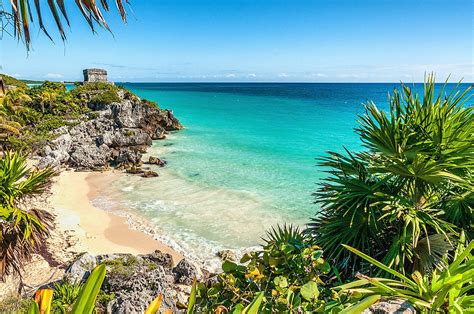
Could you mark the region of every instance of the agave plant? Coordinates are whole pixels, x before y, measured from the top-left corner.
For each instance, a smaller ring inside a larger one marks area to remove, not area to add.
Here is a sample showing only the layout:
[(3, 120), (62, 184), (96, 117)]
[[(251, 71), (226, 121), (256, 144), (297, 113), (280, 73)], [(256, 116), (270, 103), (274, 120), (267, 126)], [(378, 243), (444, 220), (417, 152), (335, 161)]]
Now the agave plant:
[[(11, 15), (4, 11), (0, 11), (0, 17), (11, 18), (13, 22), (14, 33), (19, 40), (23, 39), (28, 51), (30, 47), (31, 38), (30, 33), (31, 23), (34, 22), (34, 13), (35, 11), (39, 27), (48, 38), (52, 40), (43, 22), (42, 7), (40, 0), (34, 0), (34, 8), (29, 0), (10, 0), (12, 12)], [(109, 11), (110, 7), (108, 0), (101, 0), (99, 6), (95, 0), (77, 0), (75, 2), (77, 7), (93, 32), (95, 32), (95, 23), (104, 28), (111, 31), (103, 15), (102, 10)], [(64, 0), (47, 0), (48, 8), (53, 17), (62, 40), (66, 40), (66, 34), (64, 28), (64, 20), (69, 27), (70, 25), (68, 14)], [(126, 11), (124, 7), (124, 3), (128, 3), (128, 0), (114, 0), (123, 21), (126, 23)], [(0, 9), (4, 7), (0, 5)]]
[(386, 266), (369, 256), (349, 246), (344, 247), (361, 258), (390, 274), (397, 279), (373, 278), (358, 274), (359, 280), (337, 287), (338, 293), (354, 296), (358, 299), (354, 306), (362, 304), (369, 306), (368, 299), (375, 301), (381, 298), (395, 298), (407, 301), (414, 306), (421, 312), (464, 313), (474, 313), (474, 258), (471, 252), (474, 248), (474, 240), (466, 248), (460, 243), (452, 263), (440, 271), (436, 269), (429, 274), (423, 274), (417, 271), (412, 274), (411, 278)]
[(389, 98), (390, 112), (381, 111), (372, 101), (366, 105), (366, 114), (360, 117), (360, 126), (356, 130), (367, 150), (361, 153), (331, 153), (323, 159), (321, 165), (327, 168), (329, 175), (315, 195), (321, 209), (308, 227), (315, 242), (324, 248), (328, 259), (333, 261), (335, 266), (348, 275), (352, 275), (368, 266), (363, 260), (343, 249), (340, 244), (346, 244), (363, 251), (399, 271), (411, 273), (416, 267), (429, 266), (428, 260), (436, 261), (450, 249), (450, 237), (458, 234), (463, 229), (472, 233), (472, 216), (474, 205), (474, 108), (465, 104), (470, 98), (470, 87), (463, 91), (459, 91), (459, 83), (446, 95), (447, 82), (436, 95), (434, 76), (429, 76), (424, 85), (424, 93), (422, 99), (406, 85), (402, 85), (402, 91), (395, 90)]
[(26, 208), (26, 202), (27, 198), (42, 193), (49, 183), (49, 179), (54, 173), (51, 169), (47, 169), (39, 171), (27, 167), (26, 156), (21, 153), (6, 151), (0, 161), (0, 278), (4, 279), (5, 275), (13, 273), (17, 275), (21, 278), (21, 271), (25, 261), (29, 259), (33, 253), (37, 251), (49, 234), (48, 230), (53, 217), (47, 212), (42, 210)]

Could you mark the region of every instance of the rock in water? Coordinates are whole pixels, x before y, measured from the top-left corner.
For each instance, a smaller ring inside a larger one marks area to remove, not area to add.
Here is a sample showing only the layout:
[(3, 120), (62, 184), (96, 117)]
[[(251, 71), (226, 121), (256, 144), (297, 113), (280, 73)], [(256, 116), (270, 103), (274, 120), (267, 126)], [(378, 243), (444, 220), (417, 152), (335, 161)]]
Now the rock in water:
[(166, 161), (161, 159), (157, 157), (150, 156), (148, 162), (146, 163), (150, 164), (157, 165), (161, 167), (164, 167), (167, 163)]
[(153, 171), (152, 171), (148, 170), (150, 171), (145, 171), (141, 176), (145, 178), (159, 177), (157, 176), (159, 176), (157, 172)]
[(222, 250), (217, 253), (218, 258), (219, 257), (220, 257), (222, 261), (228, 260), (231, 261), (235, 262), (239, 260), (238, 259), (234, 251), (230, 250)]

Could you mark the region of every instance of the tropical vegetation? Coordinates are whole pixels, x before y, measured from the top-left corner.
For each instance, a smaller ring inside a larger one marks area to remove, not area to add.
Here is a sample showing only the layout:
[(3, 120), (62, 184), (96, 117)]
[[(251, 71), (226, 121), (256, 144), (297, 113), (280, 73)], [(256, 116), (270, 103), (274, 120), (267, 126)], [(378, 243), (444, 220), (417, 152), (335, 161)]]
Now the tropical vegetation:
[(5, 151), (0, 161), (0, 279), (4, 279), (6, 275), (13, 274), (21, 279), (22, 277), (22, 270), (24, 263), (30, 259), (32, 254), (38, 251), (43, 244), (49, 233), (49, 229), (52, 218), (51, 214), (43, 210), (35, 208), (29, 208), (26, 201), (30, 197), (37, 195), (43, 192), (49, 183), (49, 180), (54, 173), (51, 169), (38, 170), (27, 167), (26, 155), (17, 152)]
[[(372, 102), (366, 103), (366, 113), (361, 115), (357, 131), (366, 150), (361, 152), (330, 153), (320, 161), (329, 174), (314, 196), (321, 209), (305, 230), (290, 226), (276, 226), (264, 236), (262, 248), (243, 255), (239, 262), (227, 260), (222, 263), (223, 272), (207, 282), (194, 282), (189, 300), (187, 312), (246, 313), (314, 312), (337, 313), (358, 313), (378, 301), (394, 297), (408, 302), (421, 312), (468, 312), (473, 310), (474, 266), (473, 251), (474, 165), (474, 126), (473, 107), (468, 105), (470, 89), (460, 91), (459, 86), (435, 85), (433, 76), (428, 76), (422, 98), (406, 85), (389, 96), (389, 110), (383, 111)], [(99, 106), (117, 101), (117, 92), (123, 92), (126, 98), (137, 97), (122, 88), (103, 83), (79, 85), (71, 91), (59, 83), (45, 82), (37, 87), (9, 89), (0, 100), (0, 132), (3, 146), (10, 149), (34, 151), (53, 138), (55, 128), (77, 124), (91, 114), (87, 104)], [(50, 169), (40, 171), (26, 167), (26, 154), (7, 150), (0, 161), (1, 240), (0, 275), (16, 274), (21, 276), (21, 267), (42, 244), (47, 237), (51, 217), (47, 212), (27, 207), (27, 199), (44, 191), (53, 173)], [(106, 271), (119, 271), (117, 265), (104, 264), (95, 270), (85, 284), (57, 283), (49, 290), (40, 290), (29, 312), (90, 313), (111, 299), (100, 290)], [(162, 296), (158, 296), (147, 309), (147, 313), (156, 313), (162, 305)]]
[(24, 89), (19, 87), (11, 90), (7, 90), (5, 95), (0, 98), (0, 144), (6, 149), (22, 150), (32, 152), (36, 152), (56, 136), (53, 131), (63, 126), (72, 126), (90, 118), (90, 110), (87, 105), (90, 101), (100, 104), (107, 104), (120, 100), (116, 93), (121, 89), (126, 93), (130, 93), (112, 84), (98, 83), (77, 86), (77, 87), (69, 91), (64, 84), (46, 81), (39, 85)]
[(358, 256), (388, 273), (397, 279), (375, 278), (360, 274), (356, 277), (360, 279), (337, 287), (341, 294), (346, 294), (356, 306), (365, 302), (369, 299), (373, 301), (383, 298), (397, 298), (408, 301), (422, 313), (434, 310), (445, 313), (474, 313), (474, 259), (472, 253), (474, 246), (474, 241), (471, 241), (466, 248), (461, 240), (454, 254), (452, 262), (439, 270), (435, 269), (429, 273), (414, 272), (410, 278), (401, 273), (394, 270), (361, 252), (348, 246), (343, 246)]
[[(1, 0), (0, 1), (0, 18), (4, 19), (8, 19), (10, 23), (2, 23), (2, 26), (12, 24), (14, 34), (18, 40), (23, 40), (27, 49), (30, 50), (31, 36), (31, 24), (34, 23), (34, 15), (37, 19), (38, 27), (51, 41), (53, 40), (45, 26), (43, 19), (43, 13), (46, 6), (46, 2), (25, 0), (10, 0), (11, 9), (11, 13), (6, 11)], [(76, 0), (75, 4), (92, 31), (95, 32), (95, 24), (110, 31), (110, 29), (104, 17), (103, 11), (110, 11), (110, 1), (106, 0), (101, 0), (99, 5), (96, 1), (86, 0)], [(64, 0), (52, 0), (47, 2), (47, 10), (51, 13), (62, 40), (66, 40), (66, 34), (64, 24), (65, 23), (70, 27), (70, 21), (68, 15), (68, 11)], [(124, 4), (130, 2), (127, 0), (114, 0), (118, 11), (124, 23), (128, 20)], [(9, 30), (0, 29), (1, 32)]]
[(409, 86), (403, 85), (401, 91), (395, 90), (389, 98), (390, 107), (388, 112), (381, 110), (371, 101), (366, 106), (366, 114), (360, 116), (359, 125), (356, 131), (367, 151), (357, 153), (348, 151), (344, 154), (332, 152), (322, 159), (321, 165), (325, 167), (329, 175), (315, 195), (321, 209), (309, 225), (309, 229), (315, 244), (325, 249), (327, 259), (342, 273), (350, 277), (361, 271), (368, 274), (381, 269), (371, 267), (365, 260), (345, 249), (341, 244), (346, 244), (359, 250), (403, 274), (428, 270), (439, 265), (440, 258), (446, 255), (463, 230), (469, 239), (473, 237), (474, 179), (474, 107), (465, 105), (471, 95), (469, 88), (460, 92), (458, 86), (452, 88), (445, 83), (437, 93), (434, 76), (429, 76), (425, 84), (423, 97), (419, 97)]
[(269, 312), (294, 312), (317, 311), (324, 308), (324, 298), (319, 297), (328, 291), (320, 290), (324, 285), (323, 279), (331, 269), (328, 263), (322, 258), (323, 252), (319, 247), (311, 244), (307, 236), (298, 227), (284, 226), (275, 228), (268, 232), (264, 242), (263, 249), (245, 254), (239, 263), (226, 260), (222, 265), (223, 273), (219, 274), (214, 284), (199, 283), (197, 291), (197, 303), (202, 311), (207, 312), (221, 308), (231, 312), (237, 312), (252, 302), (259, 293), (263, 293), (262, 311)]

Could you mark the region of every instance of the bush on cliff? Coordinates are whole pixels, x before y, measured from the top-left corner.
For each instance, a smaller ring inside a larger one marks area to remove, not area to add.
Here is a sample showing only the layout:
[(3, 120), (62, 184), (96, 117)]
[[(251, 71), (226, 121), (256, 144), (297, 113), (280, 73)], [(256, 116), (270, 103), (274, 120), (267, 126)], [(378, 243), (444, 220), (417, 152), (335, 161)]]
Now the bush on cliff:
[(415, 270), (423, 270), (438, 265), (462, 230), (472, 237), (472, 216), (474, 205), (474, 107), (464, 106), (469, 97), (469, 89), (460, 92), (457, 85), (446, 97), (444, 85), (439, 93), (435, 94), (434, 77), (429, 76), (424, 86), (424, 94), (422, 99), (407, 86), (403, 85), (401, 91), (396, 90), (390, 97), (390, 113), (381, 112), (374, 103), (369, 102), (366, 107), (366, 114), (360, 117), (360, 127), (356, 129), (367, 151), (360, 153), (347, 152), (343, 154), (331, 152), (321, 163), (330, 175), (316, 194), (316, 202), (322, 206), (309, 227), (315, 243), (325, 249), (327, 259), (350, 278), (358, 272), (370, 273), (371, 267), (364, 260), (344, 249), (340, 244), (347, 244), (378, 260), (401, 273), (411, 273)]
[(263, 249), (244, 255), (239, 264), (229, 261), (225, 261), (222, 266), (224, 272), (218, 275), (214, 283), (210, 284), (200, 283), (197, 290), (197, 304), (201, 311), (208, 312), (213, 311), (220, 307), (228, 309), (242, 309), (257, 297), (258, 293), (263, 292), (264, 296), (261, 310), (267, 312), (301, 312), (322, 310), (325, 305), (325, 299), (330, 294), (322, 279), (331, 270), (330, 266), (323, 258), (323, 253), (320, 248), (311, 244), (308, 240), (307, 236), (296, 227), (287, 226), (274, 229), (267, 233)]

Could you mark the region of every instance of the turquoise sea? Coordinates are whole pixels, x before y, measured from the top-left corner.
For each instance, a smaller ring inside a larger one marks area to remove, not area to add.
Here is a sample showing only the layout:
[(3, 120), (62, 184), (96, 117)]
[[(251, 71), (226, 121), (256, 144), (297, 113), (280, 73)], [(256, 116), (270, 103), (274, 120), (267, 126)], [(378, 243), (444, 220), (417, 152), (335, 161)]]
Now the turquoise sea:
[[(169, 161), (166, 168), (156, 168), (161, 177), (144, 180), (138, 177), (128, 176), (114, 183), (114, 188), (120, 192), (119, 206), (137, 213), (153, 223), (166, 241), (199, 258), (203, 259), (222, 249), (237, 249), (258, 245), (266, 229), (275, 224), (291, 223), (303, 225), (319, 211), (312, 195), (321, 179), (327, 175), (316, 164), (315, 158), (324, 156), (327, 150), (342, 152), (344, 147), (353, 150), (363, 149), (353, 129), (356, 125), (357, 115), (364, 112), (363, 103), (371, 99), (383, 109), (388, 106), (387, 93), (399, 84), (311, 84), (193, 83), (130, 83), (124, 85), (143, 98), (158, 102), (160, 107), (171, 109), (187, 129), (170, 134), (167, 140), (155, 142), (149, 153)], [(417, 84), (418, 91), (423, 86)]]

